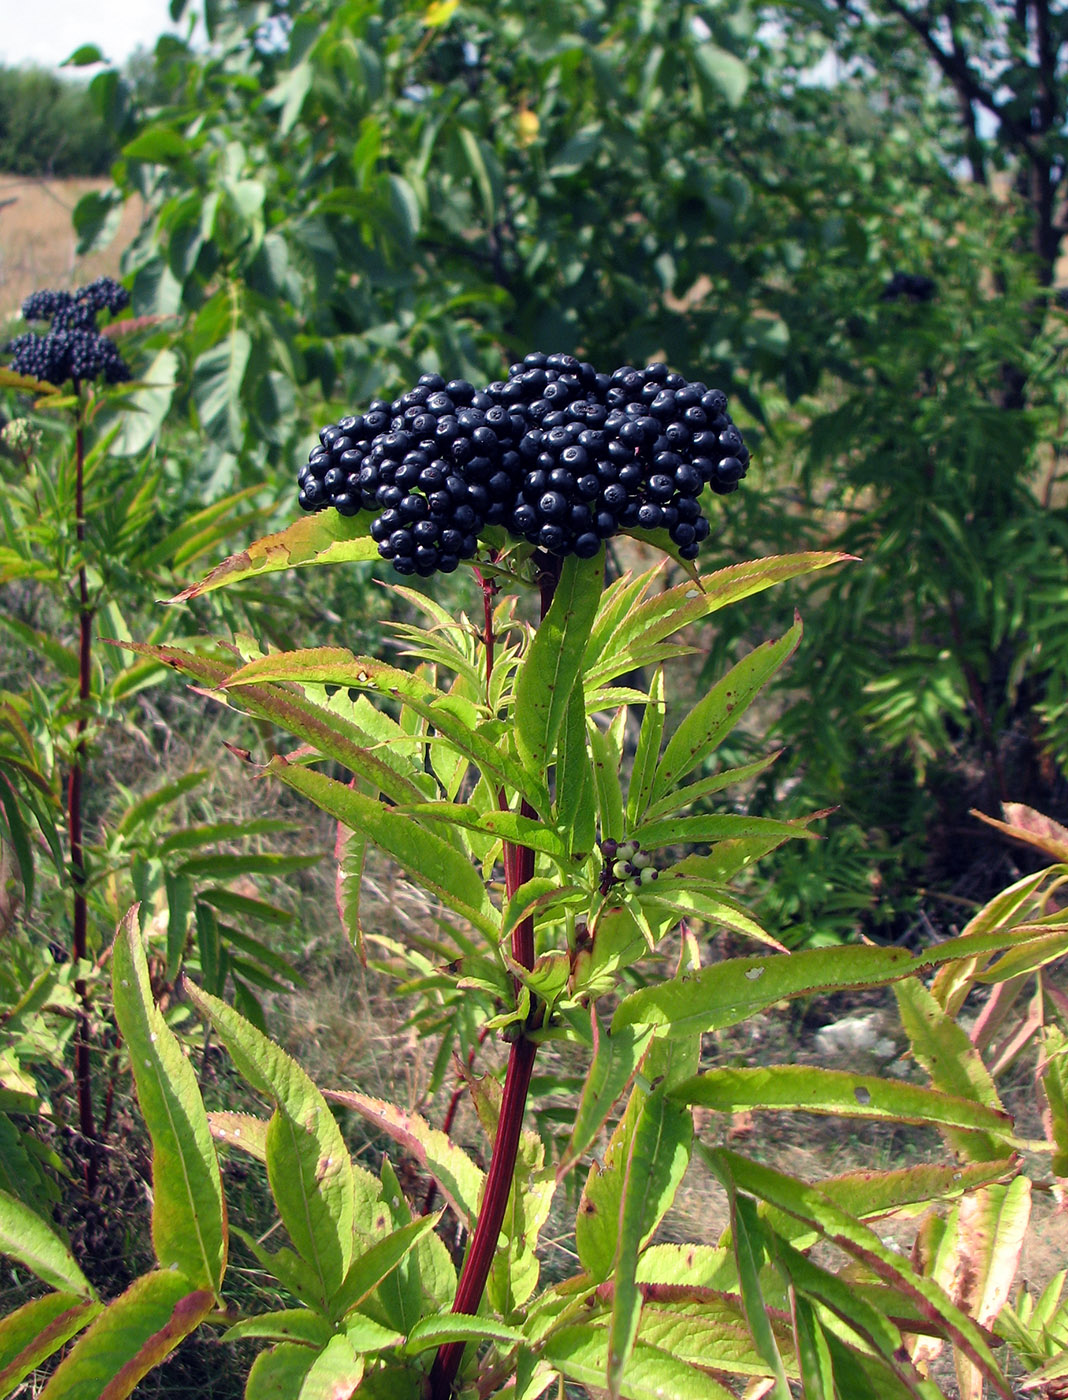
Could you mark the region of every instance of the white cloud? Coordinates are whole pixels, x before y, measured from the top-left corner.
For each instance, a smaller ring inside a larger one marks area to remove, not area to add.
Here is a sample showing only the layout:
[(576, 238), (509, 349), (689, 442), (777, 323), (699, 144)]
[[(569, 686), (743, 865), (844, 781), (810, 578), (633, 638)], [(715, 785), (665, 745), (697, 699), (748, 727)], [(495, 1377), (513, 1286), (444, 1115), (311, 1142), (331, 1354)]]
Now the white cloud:
[(170, 21), (168, 0), (106, 0), (99, 6), (89, 6), (79, 0), (3, 0), (4, 17), (0, 29), (0, 64), (11, 66), (30, 64), (56, 68), (76, 49), (85, 44), (95, 44), (111, 62), (121, 65), (137, 47), (152, 48), (162, 32), (184, 30)]

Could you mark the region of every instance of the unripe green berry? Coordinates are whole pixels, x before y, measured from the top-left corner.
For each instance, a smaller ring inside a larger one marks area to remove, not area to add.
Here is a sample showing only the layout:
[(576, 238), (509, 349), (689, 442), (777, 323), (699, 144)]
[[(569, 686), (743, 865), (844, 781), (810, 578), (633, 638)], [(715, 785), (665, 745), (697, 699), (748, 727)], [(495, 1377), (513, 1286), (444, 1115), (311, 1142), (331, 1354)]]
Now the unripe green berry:
[(634, 874), (634, 869), (628, 860), (617, 860), (612, 867), (612, 873), (615, 878), (620, 879), (625, 879)]
[(640, 880), (641, 884), (646, 885), (650, 884), (658, 879), (659, 871), (654, 868), (645, 868), (640, 871)]
[(618, 855), (623, 859), (630, 860), (639, 852), (639, 844), (635, 841), (631, 840), (621, 844), (618, 849)]
[(635, 867), (641, 870), (643, 870), (652, 865), (652, 856), (647, 852), (639, 850), (632, 856), (632, 862)]
[(626, 880), (625, 889), (631, 893), (639, 893), (641, 886), (641, 881), (636, 877)]

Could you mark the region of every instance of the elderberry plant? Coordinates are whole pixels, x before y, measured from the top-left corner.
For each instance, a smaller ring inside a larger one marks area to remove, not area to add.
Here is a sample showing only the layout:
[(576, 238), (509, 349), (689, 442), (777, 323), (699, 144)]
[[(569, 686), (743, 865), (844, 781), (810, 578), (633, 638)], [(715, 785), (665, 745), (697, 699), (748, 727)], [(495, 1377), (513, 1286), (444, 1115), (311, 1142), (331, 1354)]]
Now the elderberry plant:
[[(727, 1400), (747, 1383), (780, 1400), (798, 1383), (813, 1400), (934, 1400), (943, 1393), (923, 1372), (932, 1345), (952, 1344), (962, 1392), (1012, 1394), (990, 1334), (990, 1300), (956, 1285), (1014, 1269), (1030, 1185), (991, 1072), (955, 1017), (973, 987), (1005, 983), (1058, 957), (1068, 916), (1050, 901), (1068, 865), (1031, 877), (976, 914), (960, 936), (921, 953), (863, 946), (787, 954), (731, 893), (730, 879), (789, 839), (812, 839), (806, 823), (752, 817), (721, 794), (770, 767), (774, 754), (736, 770), (721, 764), (718, 747), (800, 642), (800, 622), (747, 654), (679, 716), (667, 680), (709, 617), (770, 587), (841, 562), (838, 554), (793, 554), (665, 580), (664, 564), (606, 581), (606, 555), (510, 528), (528, 490), (519, 473), (474, 547), (479, 614), (455, 617), (426, 593), (394, 585), (426, 622), (396, 628), (410, 666), (331, 647), (270, 652), (255, 646), (127, 645), (297, 742), (272, 746), (263, 768), (338, 822), (339, 908), (368, 961), (404, 976), (416, 1026), (442, 1043), (435, 1084), (445, 1088), (454, 1047), (468, 1061), (440, 1130), (421, 1106), (388, 1104), (351, 1085), (321, 1092), (292, 1058), (215, 994), (190, 984), (188, 994), (270, 1115), (205, 1111), (192, 1069), (153, 1002), (144, 940), (131, 914), (113, 947), (114, 1004), (154, 1145), (153, 1234), (159, 1264), (93, 1322), (56, 1370), (45, 1400), (101, 1387), (120, 1397), (202, 1321), (265, 1343), (247, 1378), (248, 1400), (360, 1394), (371, 1400), (532, 1399), (573, 1386), (621, 1400)], [(789, 1064), (741, 1067), (707, 1058), (708, 1038), (795, 997), (892, 984), (922, 1081)], [(813, 1185), (726, 1147), (694, 1122), (698, 1106), (706, 1118), (763, 1108), (927, 1125), (942, 1133), (951, 1155), (901, 1170), (836, 1175)], [(378, 432), (347, 447), (378, 473), (366, 512), (323, 508), (232, 557), (179, 599), (278, 569), (382, 557), (368, 519), (383, 483), (428, 503), (437, 483), (395, 482), (405, 457), (379, 452)], [(229, 1225), (216, 1148), (263, 1162), (287, 1244), (275, 1249)], [(718, 1241), (676, 1245), (654, 1239), (695, 1154), (721, 1187), (730, 1226)], [(585, 1061), (570, 1121), (553, 1151), (525, 1126), (538, 1057), (550, 1072), (559, 1046)], [(362, 873), (385, 862), (423, 893), (433, 928), (407, 943), (361, 910)], [(359, 1114), (430, 1178), (406, 1192), (387, 1154), (376, 1175), (351, 1157), (330, 1102)], [(269, 1313), (236, 1314), (223, 1297), (231, 1232), (288, 1298)], [(576, 1264), (566, 1279), (542, 1279), (538, 1241), (562, 1182), (580, 1168), (585, 1176), (568, 1243)], [(872, 1225), (882, 1214), (946, 1202), (948, 1267), (926, 1227), (911, 1259), (888, 1246)], [(447, 1132), (458, 1093), (469, 1093), (490, 1143), (486, 1169)], [(1064, 1073), (1050, 1070), (1048, 1151), (1068, 1143)], [(648, 486), (655, 473), (634, 413), (616, 436)], [(439, 1233), (441, 1197), (467, 1238), (458, 1267)], [(707, 934), (718, 929), (758, 950), (713, 958)], [(445, 475), (473, 484), (456, 457)], [(417, 544), (393, 554), (418, 565)]]

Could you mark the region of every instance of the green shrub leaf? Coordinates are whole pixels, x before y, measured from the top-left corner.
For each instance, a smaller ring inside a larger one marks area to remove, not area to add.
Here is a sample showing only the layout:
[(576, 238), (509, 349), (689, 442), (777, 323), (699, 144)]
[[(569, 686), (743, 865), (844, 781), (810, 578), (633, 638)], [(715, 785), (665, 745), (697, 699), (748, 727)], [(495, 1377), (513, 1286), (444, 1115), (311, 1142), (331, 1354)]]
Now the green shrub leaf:
[(195, 1073), (152, 1000), (148, 968), (134, 908), (128, 913), (118, 931), (113, 950), (113, 994), (116, 1017), (130, 1055), (139, 1102), (153, 1144), (153, 1191), (152, 1238), (160, 1266), (177, 1269), (196, 1286), (218, 1291), (226, 1266), (227, 1244), (226, 1217), (219, 1167)]
[(323, 1097), (298, 1063), (221, 1001), (190, 984), (190, 998), (214, 1026), (246, 1082), (277, 1105), (266, 1132), (266, 1153), (269, 1182), (280, 1214), (296, 1250), (313, 1271), (321, 1291), (316, 1300), (325, 1307), (340, 1287), (352, 1260), (355, 1200), (352, 1170), (343, 1137)]
[(166, 1359), (212, 1310), (216, 1302), (211, 1289), (197, 1289), (176, 1269), (144, 1274), (99, 1315), (52, 1375), (41, 1394), (41, 1400), (125, 1400), (144, 1376)]
[(595, 560), (581, 560), (573, 555), (565, 558), (553, 601), (516, 673), (514, 722), (517, 749), (524, 765), (532, 774), (543, 775), (553, 753), (573, 689), (581, 672), (584, 653), (599, 605), (603, 584), (605, 556), (603, 550)]
[(44, 1362), (102, 1311), (102, 1303), (68, 1292), (54, 1292), (25, 1304), (0, 1320), (0, 1398), (9, 1395), (29, 1373)]

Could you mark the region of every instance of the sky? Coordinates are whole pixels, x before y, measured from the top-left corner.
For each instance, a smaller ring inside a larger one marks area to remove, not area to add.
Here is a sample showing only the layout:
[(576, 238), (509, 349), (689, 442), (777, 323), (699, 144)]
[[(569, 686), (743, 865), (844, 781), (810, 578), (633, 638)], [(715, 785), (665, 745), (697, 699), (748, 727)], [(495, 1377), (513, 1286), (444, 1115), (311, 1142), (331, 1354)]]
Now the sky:
[(120, 64), (138, 47), (151, 48), (162, 32), (177, 29), (170, 21), (168, 0), (105, 0), (101, 5), (86, 5), (83, 0), (2, 0), (3, 19), (0, 25), (0, 65), (17, 66), (30, 63), (47, 67), (57, 67), (80, 45), (94, 43), (113, 63)]

